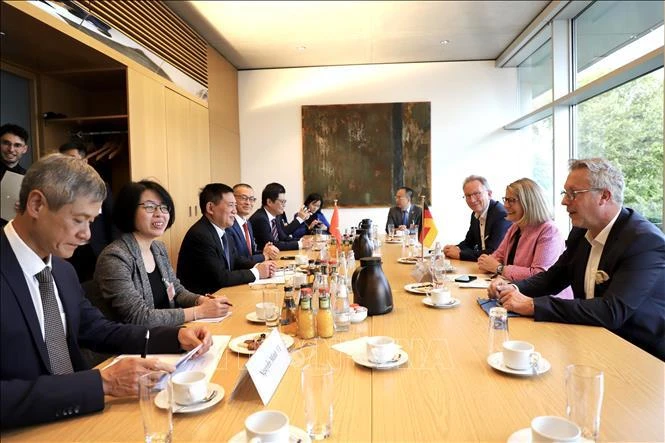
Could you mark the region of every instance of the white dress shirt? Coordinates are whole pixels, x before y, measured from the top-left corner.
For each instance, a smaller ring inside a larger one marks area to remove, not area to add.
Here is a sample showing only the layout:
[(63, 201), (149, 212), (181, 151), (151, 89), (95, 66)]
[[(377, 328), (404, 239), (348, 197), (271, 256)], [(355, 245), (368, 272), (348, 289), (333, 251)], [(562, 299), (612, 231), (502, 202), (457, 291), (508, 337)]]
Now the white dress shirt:
[(620, 213), (620, 208), (617, 213), (604, 229), (594, 238), (591, 238), (591, 234), (588, 230), (585, 235), (586, 240), (590, 243), (591, 248), (585, 272), (585, 295), (586, 299), (591, 299), (595, 297), (596, 275), (603, 250), (609, 234)]
[(477, 216), (474, 212), (474, 215), (477, 219), (479, 222), (480, 233), (481, 243), (481, 251), (485, 251), (485, 241), (486, 239), (485, 234), (486, 220), (489, 207), (489, 203), (483, 212), (480, 216)]

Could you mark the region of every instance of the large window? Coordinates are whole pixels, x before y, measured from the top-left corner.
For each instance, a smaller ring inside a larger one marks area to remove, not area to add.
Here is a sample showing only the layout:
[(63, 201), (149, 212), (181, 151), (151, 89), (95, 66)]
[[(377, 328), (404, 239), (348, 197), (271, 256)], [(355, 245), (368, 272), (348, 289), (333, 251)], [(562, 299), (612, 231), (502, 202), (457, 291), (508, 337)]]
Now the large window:
[(620, 166), (623, 171), (625, 179), (624, 205), (633, 208), (658, 225), (662, 227), (663, 201), (663, 68), (655, 71), (587, 101), (577, 106), (576, 115), (576, 138), (577, 158), (601, 156)]
[(574, 31), (575, 81), (576, 87), (580, 87), (618, 68), (663, 45), (664, 36), (663, 27), (663, 1), (598, 1), (593, 3), (573, 21)]
[(526, 113), (552, 102), (552, 49), (550, 40), (548, 40), (518, 66), (519, 95), (521, 112)]
[(556, 202), (554, 201), (553, 180), (553, 144), (552, 117), (548, 117), (530, 125), (520, 130), (520, 139), (521, 145), (519, 149), (520, 154), (519, 159), (515, 164), (515, 171), (516, 175), (513, 179), (518, 179), (517, 175), (531, 178), (535, 181), (542, 187), (551, 210)]

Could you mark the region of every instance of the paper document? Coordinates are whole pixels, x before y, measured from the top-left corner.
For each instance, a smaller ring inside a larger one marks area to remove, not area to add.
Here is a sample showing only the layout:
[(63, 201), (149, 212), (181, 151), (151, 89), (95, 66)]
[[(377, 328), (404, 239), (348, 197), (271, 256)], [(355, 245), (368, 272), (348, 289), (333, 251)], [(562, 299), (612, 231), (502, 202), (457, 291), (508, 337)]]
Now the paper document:
[(196, 322), (210, 323), (218, 323), (224, 320), (229, 317), (232, 313), (231, 311), (228, 311), (226, 315), (219, 317), (208, 318), (200, 319), (196, 320)]
[(1, 218), (8, 221), (14, 218), (16, 214), (15, 206), (19, 199), (19, 193), (22, 181), (24, 176), (13, 172), (7, 171), (2, 179), (0, 183), (0, 190), (2, 202), (1, 201), (0, 214)]

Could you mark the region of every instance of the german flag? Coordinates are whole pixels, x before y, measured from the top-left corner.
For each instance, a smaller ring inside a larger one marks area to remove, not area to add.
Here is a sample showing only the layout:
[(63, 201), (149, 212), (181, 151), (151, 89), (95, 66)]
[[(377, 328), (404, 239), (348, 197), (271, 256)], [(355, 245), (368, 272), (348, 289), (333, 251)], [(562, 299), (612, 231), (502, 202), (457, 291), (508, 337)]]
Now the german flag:
[(423, 213), (422, 222), (423, 226), (421, 232), (421, 236), (420, 241), (425, 248), (430, 248), (434, 242), (438, 234), (437, 228), (431, 213), (427, 204), (423, 204)]

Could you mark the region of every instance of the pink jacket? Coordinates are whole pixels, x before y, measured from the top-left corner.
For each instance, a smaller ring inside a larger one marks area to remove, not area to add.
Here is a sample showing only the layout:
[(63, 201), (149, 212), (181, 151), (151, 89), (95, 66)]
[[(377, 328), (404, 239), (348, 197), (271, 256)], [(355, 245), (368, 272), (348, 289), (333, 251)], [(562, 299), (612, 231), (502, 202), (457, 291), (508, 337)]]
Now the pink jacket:
[[(565, 248), (565, 240), (552, 220), (538, 225), (521, 227), (521, 235), (514, 259), (514, 264), (505, 266), (502, 275), (512, 281), (518, 281), (523, 280), (546, 270), (555, 263)], [(492, 256), (504, 264), (513, 243), (513, 238), (518, 227), (514, 223), (506, 233), (501, 243)], [(560, 298), (573, 299), (572, 288), (568, 287), (555, 296)]]

